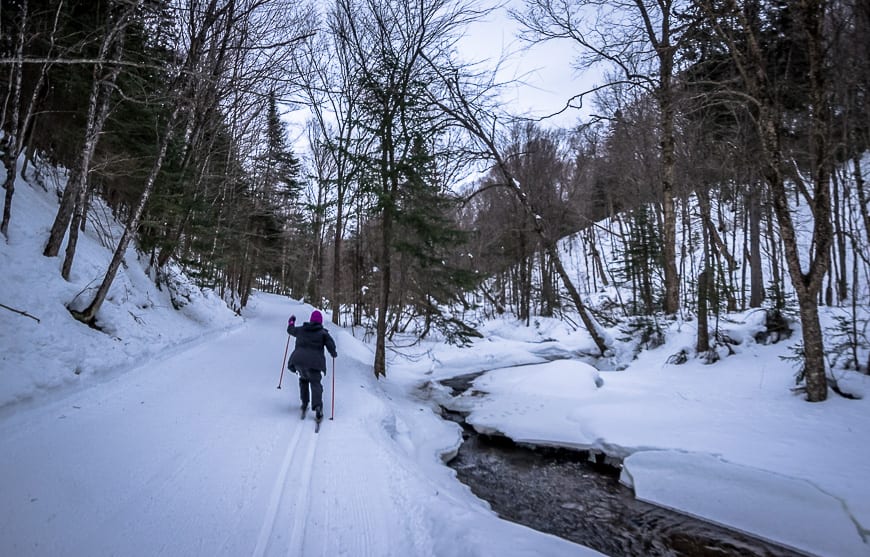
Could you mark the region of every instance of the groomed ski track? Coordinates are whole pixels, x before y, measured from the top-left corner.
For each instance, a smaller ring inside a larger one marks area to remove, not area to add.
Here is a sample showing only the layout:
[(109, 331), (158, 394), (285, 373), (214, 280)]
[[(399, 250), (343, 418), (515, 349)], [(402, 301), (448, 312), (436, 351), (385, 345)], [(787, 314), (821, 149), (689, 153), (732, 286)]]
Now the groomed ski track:
[(296, 376), (285, 372), (281, 391), (276, 389), (285, 344), (287, 315), (294, 313), (303, 321), (311, 308), (277, 296), (261, 296), (252, 314), (239, 329), (210, 338), (166, 358), (146, 362), (111, 379), (52, 402), (20, 408), (0, 418), (0, 479), (0, 555), (31, 556), (121, 555), (126, 556), (412, 556), (489, 555), (487, 538), (495, 531), (512, 542), (516, 555), (588, 555), (586, 549), (500, 520), (482, 503), (474, 500), (437, 459), (437, 452), (448, 449), (442, 435), (408, 437), (411, 427), (432, 427), (431, 412), (406, 400), (397, 405), (370, 374), (371, 351), (342, 330), (327, 324), (338, 344), (335, 421), (330, 421), (331, 375), (324, 382), (326, 417), (316, 435), (312, 416), (300, 421)]

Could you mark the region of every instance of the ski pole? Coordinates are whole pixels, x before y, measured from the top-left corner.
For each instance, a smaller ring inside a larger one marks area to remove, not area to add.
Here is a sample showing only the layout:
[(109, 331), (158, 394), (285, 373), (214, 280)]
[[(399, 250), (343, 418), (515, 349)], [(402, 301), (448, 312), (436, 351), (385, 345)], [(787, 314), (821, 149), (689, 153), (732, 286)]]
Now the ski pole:
[(331, 411), (331, 415), (330, 420), (334, 420), (335, 398), (335, 373), (336, 375), (335, 366), (335, 357), (332, 358), (333, 366), (332, 382)]
[(281, 372), (277, 389), (281, 389), (281, 387), (287, 354), (289, 348), (290, 336), (288, 333), (287, 343), (285, 347), (284, 358), (283, 356), (282, 363)]

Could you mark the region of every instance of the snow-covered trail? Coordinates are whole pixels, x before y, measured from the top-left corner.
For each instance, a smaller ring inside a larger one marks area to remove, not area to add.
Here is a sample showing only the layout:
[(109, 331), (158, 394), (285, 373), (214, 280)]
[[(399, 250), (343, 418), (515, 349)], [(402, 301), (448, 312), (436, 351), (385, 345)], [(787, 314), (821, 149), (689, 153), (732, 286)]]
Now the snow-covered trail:
[(274, 396), (286, 334), (281, 328), (282, 316), (266, 312), (237, 329), (155, 364), (144, 365), (111, 381), (48, 406), (30, 410), (1, 424), (5, 448), (0, 457), (0, 470), (4, 471), (3, 500), (19, 504), (3, 504), (0, 523), (5, 534), (3, 544), (13, 550), (10, 554), (81, 554), (82, 548), (101, 554), (129, 554), (131, 549), (140, 554), (237, 554), (244, 546), (255, 544), (269, 495), (263, 489), (276, 474), (285, 450), (302, 425), (290, 418), (291, 388), (283, 398)]
[[(299, 420), (296, 377), (285, 373), (282, 391), (276, 389), (286, 339), (286, 318), (292, 312), (304, 321), (311, 307), (273, 296), (264, 298), (243, 327), (198, 344), (161, 361), (152, 362), (62, 400), (23, 410), (0, 421), (0, 555), (250, 555), (361, 556), (414, 555), (592, 555), (585, 548), (499, 520), (456, 482), (434, 453), (448, 448), (433, 416), (408, 399), (396, 400), (370, 377), (370, 350), (346, 332), (328, 325), (338, 343), (335, 421), (324, 420), (320, 433), (315, 435), (313, 419)], [(332, 377), (324, 381), (327, 419)], [(409, 434), (411, 428), (435, 428), (434, 433)]]

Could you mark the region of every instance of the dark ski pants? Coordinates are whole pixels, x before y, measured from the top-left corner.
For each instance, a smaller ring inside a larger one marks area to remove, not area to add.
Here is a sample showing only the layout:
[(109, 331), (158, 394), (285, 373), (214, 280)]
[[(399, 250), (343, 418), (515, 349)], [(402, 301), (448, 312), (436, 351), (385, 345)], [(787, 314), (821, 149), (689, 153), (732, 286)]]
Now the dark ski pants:
[(307, 407), (311, 401), (311, 408), (316, 411), (323, 408), (323, 387), (321, 382), (322, 378), (321, 371), (312, 369), (299, 369), (299, 376), (300, 397), (303, 406)]

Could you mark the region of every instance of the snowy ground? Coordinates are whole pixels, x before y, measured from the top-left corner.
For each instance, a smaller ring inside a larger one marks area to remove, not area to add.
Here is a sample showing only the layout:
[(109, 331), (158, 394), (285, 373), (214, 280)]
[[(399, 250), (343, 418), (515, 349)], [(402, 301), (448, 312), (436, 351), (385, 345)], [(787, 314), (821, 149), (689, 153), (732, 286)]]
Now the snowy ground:
[[(326, 421), (319, 435), (298, 417), (298, 389), (291, 375), (285, 375), (282, 390), (276, 389), (287, 343), (286, 322), (290, 313), (306, 318), (312, 308), (278, 296), (258, 295), (242, 319), (233, 315), (213, 294), (185, 291), (187, 304), (181, 311), (173, 310), (168, 290), (155, 288), (132, 249), (99, 317), (102, 333), (74, 321), (65, 307), (102, 276), (111, 254), (98, 240), (97, 228), (112, 234), (108, 220), (82, 237), (70, 282), (59, 278), (60, 259), (41, 256), (56, 205), (54, 190), (17, 182), (9, 242), (0, 241), (0, 302), (40, 320), (0, 308), (0, 556), (304, 555), (355, 556), (599, 555), (566, 541), (500, 519), (456, 479), (440, 457), (455, 450), (461, 438), (457, 425), (445, 422), (397, 383), (375, 381), (371, 372), (372, 350), (343, 330), (333, 330), (339, 349), (335, 388), (335, 421)], [(331, 374), (326, 389), (331, 403)]]
[[(639, 497), (770, 539), (820, 557), (870, 556), (870, 484), (867, 480), (870, 383), (865, 375), (844, 374), (840, 385), (865, 398), (851, 402), (834, 395), (825, 403), (810, 404), (790, 392), (794, 370), (782, 360), (793, 340), (762, 348), (749, 341), (758, 316), (732, 326), (732, 337), (743, 339), (737, 354), (709, 367), (693, 361), (681, 366), (666, 365), (667, 358), (692, 342), (691, 323), (669, 333), (667, 345), (644, 354), (623, 372), (599, 372), (570, 357), (590, 345), (588, 337), (547, 319), (528, 329), (507, 321), (486, 324), (485, 337), (468, 350), (430, 343), (392, 352), (388, 379), (377, 382), (371, 376), (372, 349), (345, 330), (332, 328), (340, 349), (336, 367), (327, 378), (327, 401), (335, 377), (335, 417), (315, 436), (312, 422), (297, 419), (297, 392), (291, 375), (277, 391), (289, 313), (304, 318), (312, 308), (278, 296), (258, 295), (243, 319), (232, 315), (212, 294), (192, 294), (184, 310), (173, 310), (166, 290), (156, 290), (132, 252), (100, 319), (105, 333), (75, 323), (64, 307), (101, 275), (109, 256), (93, 229), (84, 237), (71, 282), (59, 278), (60, 259), (40, 256), (55, 203), (52, 192), (18, 183), (9, 242), (0, 242), (0, 303), (30, 313), (39, 321), (0, 308), (0, 555), (453, 555), (592, 555), (596, 552), (497, 518), (440, 460), (461, 442), (458, 427), (437, 417), (430, 402), (420, 400), (420, 386), (429, 382), (436, 400), (470, 412), (468, 421), (482, 431), (500, 431), (520, 441), (597, 449), (626, 458), (623, 480), (634, 487)], [(477, 394), (452, 400), (438, 379), (486, 370), (476, 383)]]
[(454, 449), (459, 437), (454, 424), (447, 424), (404, 393), (390, 393), (370, 375), (371, 350), (342, 330), (333, 330), (340, 350), (336, 364), (335, 421), (325, 421), (320, 433), (315, 435), (312, 420), (298, 420), (298, 390), (292, 376), (285, 375), (282, 390), (277, 390), (289, 314), (305, 315), (311, 310), (275, 296), (262, 296), (243, 327), (214, 337), (162, 361), (152, 361), (68, 398), (14, 413), (0, 422), (0, 476), (5, 484), (0, 496), (0, 555), (350, 555), (357, 556), (458, 555), (596, 555), (568, 542), (499, 519), (454, 478), (453, 471), (441, 463), (440, 454)]
[[(794, 383), (794, 370), (778, 358), (786, 353), (789, 342), (763, 347), (752, 344), (738, 347), (739, 353), (710, 366), (694, 361), (681, 365), (668, 365), (665, 360), (681, 348), (681, 340), (690, 344), (694, 334), (685, 323), (684, 338), (675, 333), (664, 347), (645, 353), (625, 371), (600, 372), (577, 360), (545, 360), (565, 356), (588, 340), (554, 321), (545, 321), (539, 330), (492, 322), (485, 338), (468, 351), (443, 347), (432, 352), (429, 361), (419, 363), (420, 374), (439, 379), (483, 369), (490, 370), (474, 382), (473, 392), (453, 400), (445, 390), (441, 395), (442, 404), (470, 413), (467, 419), (479, 432), (500, 432), (519, 442), (599, 450), (625, 459), (622, 481), (633, 487), (639, 498), (709, 520), (818, 556), (868, 556), (870, 551), (870, 485), (865, 478), (870, 451), (865, 439), (870, 427), (870, 377), (851, 372), (841, 376), (840, 385), (865, 399), (849, 401), (833, 394), (827, 402), (812, 405), (790, 391)], [(734, 326), (734, 333), (752, 328), (752, 318)], [(526, 350), (523, 361), (519, 348)]]

